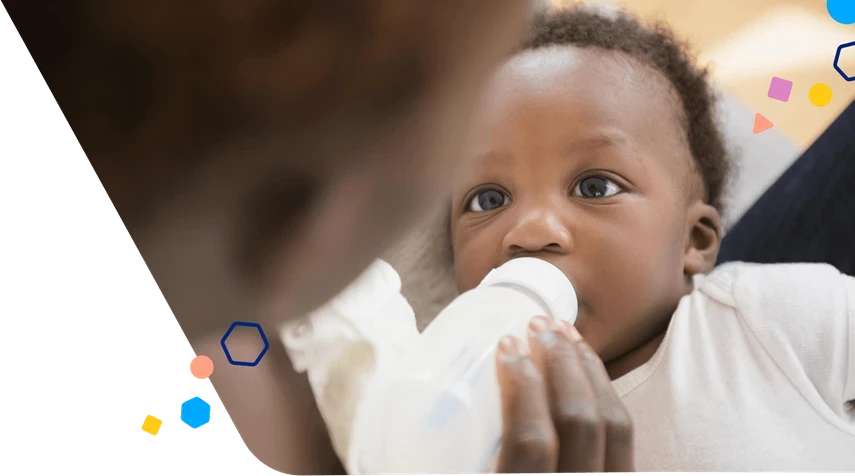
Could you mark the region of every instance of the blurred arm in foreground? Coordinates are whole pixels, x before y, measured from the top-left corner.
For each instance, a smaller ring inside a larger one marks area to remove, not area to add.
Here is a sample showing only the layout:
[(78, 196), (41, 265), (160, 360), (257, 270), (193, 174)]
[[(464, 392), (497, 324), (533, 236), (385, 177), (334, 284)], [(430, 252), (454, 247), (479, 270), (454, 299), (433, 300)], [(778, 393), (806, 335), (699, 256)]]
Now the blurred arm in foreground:
[[(217, 370), (211, 380), (250, 450), (265, 464), (288, 473), (330, 473), (335, 459), (305, 380), (292, 372), (280, 349), (274, 348), (258, 367), (247, 369), (226, 364), (218, 340), (233, 320), (257, 321), (267, 326), (304, 314), (334, 295), (436, 202), (462, 153), (480, 86), (523, 33), (532, 5), (527, 1), (350, 0), (342, 2), (269, 0), (245, 0), (228, 2), (155, 0), (2, 0), (195, 352), (213, 357)], [(255, 344), (229, 341), (237, 349)]]

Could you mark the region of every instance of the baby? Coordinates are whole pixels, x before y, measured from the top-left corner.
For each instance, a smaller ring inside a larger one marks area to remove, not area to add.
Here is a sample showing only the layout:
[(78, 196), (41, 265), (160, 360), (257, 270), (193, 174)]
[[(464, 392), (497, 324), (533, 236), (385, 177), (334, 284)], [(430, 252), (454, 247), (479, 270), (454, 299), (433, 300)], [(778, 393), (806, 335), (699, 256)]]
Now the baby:
[(573, 281), (579, 300), (578, 332), (603, 362), (614, 389), (634, 423), (635, 469), (643, 471), (855, 471), (855, 280), (824, 264), (755, 265), (736, 263), (714, 268), (722, 234), (722, 196), (730, 165), (724, 141), (714, 119), (714, 96), (705, 70), (698, 68), (681, 43), (664, 27), (647, 27), (623, 13), (606, 14), (579, 7), (540, 17), (524, 49), (498, 71), (485, 98), (486, 129), (476, 134), (476, 154), (453, 186), (450, 217), (450, 235), (457, 291), (472, 290), (492, 269), (517, 256), (536, 256), (557, 265)]

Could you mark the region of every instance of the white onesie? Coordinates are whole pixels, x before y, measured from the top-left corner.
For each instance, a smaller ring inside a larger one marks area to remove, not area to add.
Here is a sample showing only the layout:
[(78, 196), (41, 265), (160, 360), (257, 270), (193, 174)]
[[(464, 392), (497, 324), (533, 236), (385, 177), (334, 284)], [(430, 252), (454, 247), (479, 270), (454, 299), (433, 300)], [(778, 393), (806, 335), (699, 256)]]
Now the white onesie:
[(831, 266), (814, 264), (756, 265), (737, 263), (724, 265), (696, 281), (696, 291), (683, 299), (673, 317), (662, 345), (648, 363), (613, 382), (635, 425), (636, 464), (639, 471), (800, 471), (808, 472), (855, 471), (855, 410), (850, 402), (855, 399), (855, 278), (844, 276)]

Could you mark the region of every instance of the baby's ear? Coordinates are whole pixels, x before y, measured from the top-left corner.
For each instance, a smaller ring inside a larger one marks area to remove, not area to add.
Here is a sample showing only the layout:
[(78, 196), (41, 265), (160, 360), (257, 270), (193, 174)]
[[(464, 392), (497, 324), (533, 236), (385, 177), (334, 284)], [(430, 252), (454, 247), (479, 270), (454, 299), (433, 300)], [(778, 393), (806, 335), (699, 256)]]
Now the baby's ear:
[(721, 218), (717, 208), (698, 200), (690, 205), (687, 216), (687, 244), (684, 255), (684, 273), (689, 276), (706, 273), (712, 270), (715, 265), (721, 242)]

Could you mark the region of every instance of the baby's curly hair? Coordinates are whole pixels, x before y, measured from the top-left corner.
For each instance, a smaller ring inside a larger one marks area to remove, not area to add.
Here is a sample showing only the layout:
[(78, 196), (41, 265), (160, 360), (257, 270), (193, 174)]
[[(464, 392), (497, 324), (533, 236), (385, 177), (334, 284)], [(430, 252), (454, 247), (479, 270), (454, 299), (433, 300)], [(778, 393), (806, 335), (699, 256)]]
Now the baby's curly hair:
[(678, 39), (667, 25), (659, 23), (648, 26), (629, 13), (620, 10), (608, 11), (581, 3), (571, 7), (552, 10), (543, 10), (536, 15), (533, 25), (522, 47), (522, 51), (554, 46), (573, 46), (583, 48), (589, 47), (624, 53), (662, 73), (670, 82), (681, 101), (689, 149), (704, 185), (706, 202), (722, 212), (724, 190), (732, 168), (731, 158), (726, 148), (724, 137), (716, 121), (715, 109), (717, 98), (709, 82), (709, 71), (698, 66), (694, 57), (690, 54), (688, 45)]

